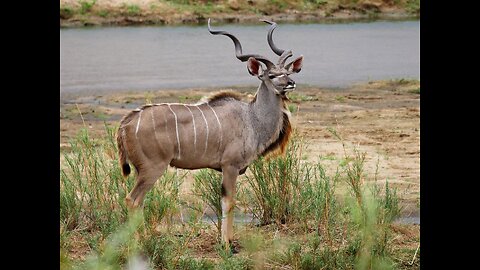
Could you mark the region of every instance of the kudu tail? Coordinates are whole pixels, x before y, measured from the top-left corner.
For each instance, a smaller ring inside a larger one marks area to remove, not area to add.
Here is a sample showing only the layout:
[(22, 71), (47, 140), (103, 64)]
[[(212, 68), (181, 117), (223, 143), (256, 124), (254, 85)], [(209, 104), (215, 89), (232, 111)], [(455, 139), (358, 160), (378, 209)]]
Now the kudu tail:
[(119, 154), (119, 162), (122, 169), (122, 176), (127, 177), (130, 173), (131, 172), (129, 164), (127, 160), (127, 158), (125, 150), (123, 137), (122, 132), (123, 134), (123, 129), (120, 127), (117, 132), (117, 136), (116, 136)]

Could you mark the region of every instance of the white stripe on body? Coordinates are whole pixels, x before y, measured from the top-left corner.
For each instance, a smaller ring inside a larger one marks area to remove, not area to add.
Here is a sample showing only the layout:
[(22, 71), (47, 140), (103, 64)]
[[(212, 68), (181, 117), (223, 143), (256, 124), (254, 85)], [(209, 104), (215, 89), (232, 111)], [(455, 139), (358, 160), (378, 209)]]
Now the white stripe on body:
[[(152, 124), (153, 124), (154, 135), (155, 141), (158, 147), (161, 148), (161, 145), (158, 140), (156, 129), (156, 124), (154, 114), (154, 107), (152, 107), (150, 111), (151, 111)], [(167, 134), (168, 138), (168, 139), (170, 143), (170, 139), (168, 133)], [(164, 121), (167, 122), (166, 120)], [(166, 117), (164, 118), (166, 119)], [(164, 115), (165, 117), (165, 114)]]
[(209, 134), (208, 123), (203, 112), (199, 107), (198, 105), (195, 105), (196, 107), (201, 113), (206, 125), (206, 133), (205, 148), (202, 156), (204, 156), (206, 153), (206, 151), (208, 147), (208, 138)]
[(213, 112), (219, 125), (220, 133), (220, 139), (219, 148), (221, 147), (223, 139), (223, 135), (222, 126), (219, 120), (218, 116), (213, 108), (207, 103), (207, 105)]
[(194, 153), (196, 153), (196, 147), (197, 135), (196, 130), (195, 119), (193, 113), (190, 108), (186, 105), (183, 106), (186, 107), (190, 112), (192, 116), (193, 127), (194, 131)]
[(181, 149), (179, 137), (178, 124), (177, 116), (175, 112), (172, 109), (170, 105), (172, 104), (167, 104), (170, 110), (174, 115), (175, 119), (176, 135), (178, 147), (178, 155), (177, 159), (180, 159), (181, 157)]
[(140, 110), (139, 112), (139, 116), (137, 124), (135, 134), (135, 136), (138, 140), (137, 134), (139, 129), (139, 125), (141, 120), (141, 117), (143, 110)]
[(151, 111), (151, 114), (153, 126), (155, 137), (156, 139), (156, 129), (155, 125), (156, 126), (154, 118), (153, 110), (153, 106), (150, 111)]

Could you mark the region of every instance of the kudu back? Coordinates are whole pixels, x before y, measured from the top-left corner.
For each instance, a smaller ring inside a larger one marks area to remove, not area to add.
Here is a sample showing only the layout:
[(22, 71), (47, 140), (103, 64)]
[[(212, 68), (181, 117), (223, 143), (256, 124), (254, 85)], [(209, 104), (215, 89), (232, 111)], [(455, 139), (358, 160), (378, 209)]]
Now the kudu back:
[(247, 69), (250, 74), (257, 77), (261, 82), (254, 98), (251, 102), (243, 102), (235, 92), (220, 92), (197, 104), (163, 103), (145, 105), (126, 114), (121, 121), (117, 134), (120, 163), (124, 177), (130, 173), (129, 161), (137, 172), (135, 186), (126, 198), (127, 205), (131, 208), (141, 207), (146, 193), (150, 190), (169, 165), (179, 168), (192, 169), (211, 168), (222, 172), (222, 238), (228, 246), (233, 238), (233, 214), (236, 179), (238, 175), (243, 174), (248, 166), (256, 159), (273, 151), (283, 152), (291, 133), (290, 116), (285, 104), (286, 94), (295, 89), (296, 84), (289, 76), (300, 71), (303, 63), (303, 55), (285, 65), (286, 60), (292, 56), (292, 52), (280, 49), (273, 43), (272, 34), (278, 24), (268, 21), (263, 21), (271, 25), (267, 35), (267, 41), (270, 47), (279, 57), (277, 65), (261, 55), (251, 54), (243, 54), (240, 42), (234, 35), (224, 31), (213, 31), (208, 19), (208, 31), (214, 35), (225, 35), (234, 42), (236, 57), (243, 62), (247, 62)]

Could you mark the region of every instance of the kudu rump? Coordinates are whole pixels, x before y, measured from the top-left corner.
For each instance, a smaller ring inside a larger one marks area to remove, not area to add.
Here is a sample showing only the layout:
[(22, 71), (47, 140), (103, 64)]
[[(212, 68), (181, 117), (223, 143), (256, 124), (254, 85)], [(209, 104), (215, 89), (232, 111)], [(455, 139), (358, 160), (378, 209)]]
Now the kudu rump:
[(220, 92), (197, 104), (162, 103), (145, 105), (126, 114), (121, 121), (117, 134), (120, 163), (124, 177), (130, 173), (129, 161), (137, 171), (136, 184), (126, 198), (127, 205), (131, 208), (142, 207), (145, 195), (164, 172), (168, 165), (184, 169), (193, 169), (210, 168), (222, 172), (222, 238), (228, 248), (233, 238), (233, 215), (236, 180), (238, 176), (245, 173), (247, 167), (257, 158), (275, 150), (283, 152), (288, 141), (291, 130), (289, 111), (285, 107), (286, 94), (295, 89), (296, 85), (289, 75), (300, 72), (303, 60), (303, 55), (285, 65), (286, 61), (293, 52), (276, 48), (271, 35), (278, 24), (268, 21), (263, 21), (271, 25), (267, 37), (268, 45), (279, 57), (277, 65), (261, 55), (251, 54), (243, 54), (241, 44), (235, 36), (227, 32), (212, 30), (208, 19), (208, 31), (214, 35), (225, 35), (234, 42), (236, 56), (241, 62), (247, 62), (248, 72), (259, 79), (261, 83), (252, 101), (248, 103), (241, 101), (238, 95), (232, 92)]

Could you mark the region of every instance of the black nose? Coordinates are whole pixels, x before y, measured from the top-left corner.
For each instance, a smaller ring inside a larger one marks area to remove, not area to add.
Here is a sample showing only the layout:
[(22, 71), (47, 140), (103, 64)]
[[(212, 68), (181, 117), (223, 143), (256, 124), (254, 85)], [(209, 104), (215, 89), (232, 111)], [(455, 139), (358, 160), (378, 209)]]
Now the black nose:
[(295, 85), (295, 82), (293, 80), (289, 80), (287, 83), (287, 85), (291, 86)]

